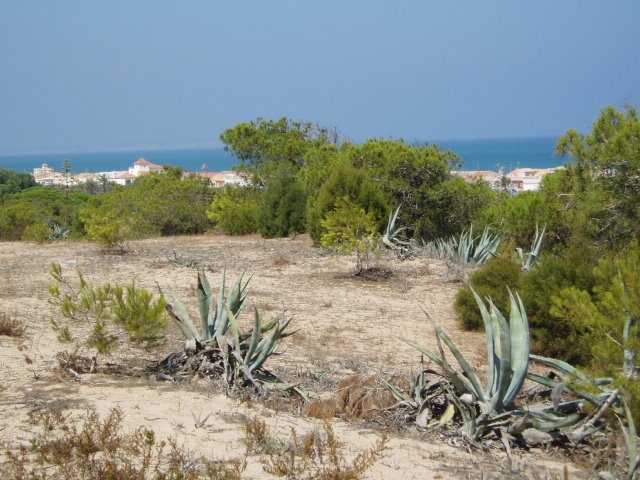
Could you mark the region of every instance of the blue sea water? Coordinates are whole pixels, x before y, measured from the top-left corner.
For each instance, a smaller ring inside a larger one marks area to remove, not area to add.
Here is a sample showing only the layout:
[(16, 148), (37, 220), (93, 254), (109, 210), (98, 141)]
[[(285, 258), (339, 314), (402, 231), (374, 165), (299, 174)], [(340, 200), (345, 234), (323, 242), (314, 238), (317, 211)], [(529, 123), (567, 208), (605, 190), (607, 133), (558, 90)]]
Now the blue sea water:
[[(74, 173), (127, 170), (138, 158), (143, 157), (155, 164), (179, 166), (188, 171), (218, 171), (229, 170), (238, 163), (237, 159), (222, 148), (201, 149), (125, 151), (88, 153), (13, 155), (0, 156), (0, 167), (22, 172), (29, 172), (45, 163), (60, 172), (64, 160), (69, 159)], [(462, 170), (497, 170), (502, 166), (506, 172), (518, 167), (547, 168), (562, 165), (565, 159), (554, 156), (555, 137), (539, 137), (532, 138), (449, 140), (433, 142), (445, 150), (451, 150), (459, 155), (463, 161)]]
[(550, 168), (560, 166), (571, 160), (567, 158), (562, 158), (555, 155), (556, 137), (533, 137), (529, 138), (487, 139), (453, 140), (434, 142), (444, 150), (450, 150), (458, 154), (462, 160), (462, 170), (488, 170), (497, 171), (502, 167), (506, 173), (519, 167), (542, 168)]
[(34, 168), (41, 167), (44, 162), (56, 170), (61, 171), (64, 160), (69, 159), (74, 173), (93, 172), (125, 171), (137, 160), (142, 157), (155, 164), (178, 166), (187, 171), (202, 171), (206, 168), (209, 172), (229, 170), (238, 163), (236, 158), (222, 148), (202, 149), (163, 150), (151, 151), (147, 150), (133, 151), (79, 153), (34, 154), (24, 155), (0, 156), (0, 167), (17, 171), (32, 173)]

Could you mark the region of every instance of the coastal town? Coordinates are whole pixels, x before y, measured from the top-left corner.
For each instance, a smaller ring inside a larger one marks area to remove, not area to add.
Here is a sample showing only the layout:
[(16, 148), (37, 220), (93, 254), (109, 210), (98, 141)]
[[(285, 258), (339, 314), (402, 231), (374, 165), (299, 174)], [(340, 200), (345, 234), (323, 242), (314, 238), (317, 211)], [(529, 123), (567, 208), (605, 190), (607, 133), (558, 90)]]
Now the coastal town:
[[(124, 186), (130, 184), (138, 177), (154, 172), (162, 172), (165, 167), (153, 163), (142, 157), (133, 163), (131, 167), (124, 171), (87, 172), (72, 174), (57, 171), (45, 163), (40, 167), (33, 169), (33, 175), (37, 183), (50, 186), (73, 186), (93, 182), (101, 183), (105, 181)], [(248, 185), (248, 180), (240, 173), (232, 171), (211, 172), (207, 171), (199, 172), (185, 172), (185, 175), (194, 175), (208, 179), (212, 186), (219, 188), (229, 185)]]
[[(151, 172), (162, 172), (165, 167), (153, 163), (141, 157), (137, 160), (125, 171), (111, 171), (91, 173), (87, 172), (75, 174), (67, 174), (59, 172), (45, 164), (38, 168), (34, 168), (33, 173), (36, 182), (43, 185), (57, 186), (68, 185), (78, 185), (90, 182), (102, 183), (106, 181), (125, 186), (130, 184), (137, 178)], [(502, 171), (476, 170), (457, 170), (451, 172), (469, 182), (480, 180), (488, 182), (495, 190), (506, 190), (513, 194), (522, 192), (539, 190), (544, 176), (564, 167), (546, 168), (533, 168), (521, 167), (506, 173)], [(185, 172), (185, 175), (194, 175), (208, 179), (213, 187), (221, 188), (227, 185), (248, 185), (248, 179), (239, 172), (231, 171), (211, 172), (205, 171)]]

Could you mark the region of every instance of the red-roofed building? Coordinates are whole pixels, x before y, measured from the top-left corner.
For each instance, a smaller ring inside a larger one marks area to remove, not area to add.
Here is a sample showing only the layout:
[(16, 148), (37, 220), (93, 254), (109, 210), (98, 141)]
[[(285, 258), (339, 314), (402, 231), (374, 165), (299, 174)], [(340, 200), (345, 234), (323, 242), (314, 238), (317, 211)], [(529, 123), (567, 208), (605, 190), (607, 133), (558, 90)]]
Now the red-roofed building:
[(141, 157), (135, 162), (134, 162), (133, 166), (129, 168), (129, 173), (135, 177), (139, 176), (139, 175), (153, 171), (163, 171), (163, 167), (160, 165), (154, 164), (145, 159)]

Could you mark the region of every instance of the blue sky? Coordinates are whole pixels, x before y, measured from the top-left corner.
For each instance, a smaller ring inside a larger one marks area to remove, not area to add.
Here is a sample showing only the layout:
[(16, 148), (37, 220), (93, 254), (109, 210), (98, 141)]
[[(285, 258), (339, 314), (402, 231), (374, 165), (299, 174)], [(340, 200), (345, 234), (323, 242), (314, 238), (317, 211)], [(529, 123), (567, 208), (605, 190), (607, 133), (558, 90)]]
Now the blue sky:
[(295, 1), (273, 0), (200, 1), (130, 0), (89, 1), (85, 0), (2, 0), (0, 7), (0, 153), (137, 148), (158, 148), (215, 145), (222, 130), (244, 121), (285, 116), (335, 128), (356, 142), (375, 137), (427, 140), (558, 135), (571, 128), (587, 131), (604, 105), (640, 104), (640, 3), (636, 0), (541, 0), (534, 2), (511, 0), (402, 1), (354, 0)]

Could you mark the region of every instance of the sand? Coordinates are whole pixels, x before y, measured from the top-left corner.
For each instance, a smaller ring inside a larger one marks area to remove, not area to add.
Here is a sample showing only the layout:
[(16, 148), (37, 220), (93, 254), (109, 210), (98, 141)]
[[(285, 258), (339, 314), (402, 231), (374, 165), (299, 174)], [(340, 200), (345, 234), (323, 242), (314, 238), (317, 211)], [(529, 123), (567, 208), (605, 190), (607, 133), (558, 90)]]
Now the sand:
[[(292, 427), (302, 434), (322, 428), (322, 421), (304, 416), (292, 409), (274, 409), (264, 404), (227, 397), (218, 386), (200, 379), (178, 384), (122, 375), (83, 374), (78, 381), (60, 373), (55, 356), (66, 347), (57, 342), (49, 321), (59, 315), (49, 301), (50, 262), (59, 262), (71, 279), (79, 268), (89, 281), (128, 283), (135, 279), (137, 285), (157, 291), (158, 286), (170, 297), (177, 294), (197, 319), (195, 292), (197, 267), (204, 268), (215, 289), (224, 269), (233, 280), (242, 273), (251, 278), (248, 301), (267, 318), (280, 313), (293, 317), (291, 327), (298, 332), (284, 341), (280, 354), (265, 365), (285, 380), (300, 384), (313, 399), (333, 396), (338, 381), (352, 375), (405, 374), (418, 368), (419, 353), (401, 340), (406, 338), (435, 348), (432, 322), (445, 328), (476, 369), (484, 370), (486, 351), (484, 334), (461, 331), (456, 322), (452, 303), (461, 284), (445, 261), (422, 259), (400, 261), (389, 258), (373, 258), (370, 263), (392, 275), (367, 281), (353, 277), (354, 258), (330, 255), (312, 246), (309, 237), (267, 240), (254, 236), (234, 238), (221, 235), (206, 235), (130, 241), (125, 255), (106, 255), (94, 243), (66, 241), (40, 245), (24, 242), (0, 243), (0, 311), (24, 322), (28, 330), (23, 338), (0, 337), (0, 441), (26, 444), (37, 429), (27, 418), (30, 411), (57, 408), (78, 419), (92, 409), (104, 414), (117, 406), (123, 410), (127, 429), (143, 426), (153, 429), (160, 438), (173, 437), (196, 454), (220, 459), (244, 455), (243, 421), (258, 416), (281, 438), (288, 438)], [(499, 447), (487, 452), (459, 448), (454, 440), (431, 434), (421, 434), (409, 425), (404, 432), (391, 432), (389, 444), (381, 460), (367, 473), (367, 479), (526, 478), (561, 478), (566, 465), (574, 479), (587, 476), (567, 459), (551, 451), (535, 449), (516, 454), (512, 463)], [(346, 421), (336, 418), (331, 421), (349, 456), (374, 444), (383, 430), (360, 420)], [(181, 350), (185, 344), (176, 326), (169, 327), (167, 344), (159, 351), (121, 350), (109, 361), (143, 366), (169, 352)], [(243, 478), (267, 479), (257, 455), (251, 455)], [(248, 325), (252, 316), (244, 313), (242, 321)]]

